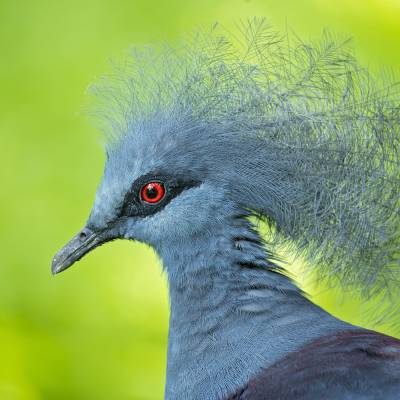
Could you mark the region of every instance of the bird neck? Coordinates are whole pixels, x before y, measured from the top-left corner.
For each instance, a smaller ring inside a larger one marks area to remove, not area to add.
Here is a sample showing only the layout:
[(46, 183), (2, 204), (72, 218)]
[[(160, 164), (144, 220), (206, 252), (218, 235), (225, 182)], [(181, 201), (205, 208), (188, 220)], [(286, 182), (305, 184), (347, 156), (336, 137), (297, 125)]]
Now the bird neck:
[(268, 260), (269, 255), (259, 236), (248, 220), (244, 219), (240, 223), (236, 221), (219, 233), (214, 230), (215, 236), (206, 235), (190, 238), (190, 245), (181, 246), (170, 244), (167, 249), (158, 249), (168, 274), (171, 310), (168, 351), (166, 400), (176, 399), (221, 399), (238, 389), (261, 370), (314, 338), (343, 329), (347, 326), (328, 314), (305, 298), (300, 290), (284, 275), (279, 267)]

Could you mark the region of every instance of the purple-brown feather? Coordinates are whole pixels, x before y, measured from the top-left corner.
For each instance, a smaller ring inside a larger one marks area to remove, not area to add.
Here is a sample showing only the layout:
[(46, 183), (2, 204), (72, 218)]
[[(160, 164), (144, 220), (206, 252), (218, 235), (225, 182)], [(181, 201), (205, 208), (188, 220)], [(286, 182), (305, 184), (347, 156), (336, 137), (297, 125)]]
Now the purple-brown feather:
[(400, 399), (400, 340), (378, 333), (366, 330), (354, 330), (322, 338), (313, 341), (299, 350), (288, 355), (270, 367), (265, 369), (234, 394), (230, 396), (225, 400), (267, 400), (345, 399)]

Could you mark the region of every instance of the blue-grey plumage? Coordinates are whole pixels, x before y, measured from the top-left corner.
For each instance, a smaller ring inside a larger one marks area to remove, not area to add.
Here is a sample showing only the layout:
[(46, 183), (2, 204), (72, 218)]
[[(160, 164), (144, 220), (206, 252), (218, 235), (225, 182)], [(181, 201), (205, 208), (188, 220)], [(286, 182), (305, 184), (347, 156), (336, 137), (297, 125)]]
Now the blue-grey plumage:
[[(215, 29), (175, 48), (136, 51), (126, 70), (95, 89), (105, 101), (99, 113), (104, 119), (108, 135), (106, 167), (87, 226), (53, 259), (53, 273), (64, 270), (90, 250), (109, 240), (122, 238), (144, 242), (155, 248), (167, 273), (171, 308), (167, 372), (166, 399), (247, 399), (289, 398), (320, 399), (321, 393), (312, 388), (301, 398), (308, 385), (287, 379), (293, 390), (281, 393), (265, 380), (265, 375), (281, 379), (286, 360), (306, 359), (304, 355), (315, 351), (315, 362), (344, 363), (356, 381), (348, 387), (347, 380), (335, 379), (333, 391), (329, 374), (306, 377), (311, 384), (330, 390), (331, 399), (378, 399), (375, 389), (365, 398), (365, 391), (373, 370), (377, 384), (386, 381), (387, 394), (400, 390), (400, 377), (387, 370), (398, 371), (398, 341), (391, 354), (382, 340), (382, 353), (389, 352), (391, 356), (371, 359), (372, 353), (364, 350), (359, 371), (348, 354), (346, 346), (337, 344), (337, 357), (324, 358), (320, 343), (326, 343), (335, 348), (328, 338), (352, 337), (346, 345), (356, 352), (365, 348), (365, 340), (348, 332), (363, 331), (333, 317), (307, 299), (277, 263), (276, 244), (292, 244), (319, 276), (362, 291), (364, 295), (394, 293), (399, 272), (398, 246), (400, 106), (390, 87), (380, 90), (366, 71), (362, 70), (347, 52), (327, 36), (319, 47), (285, 41), (267, 27), (263, 21), (253, 21), (241, 26), (242, 36), (232, 39)], [(250, 216), (266, 220), (271, 228), (271, 240), (266, 244)], [(376, 361), (381, 368), (369, 369)]]

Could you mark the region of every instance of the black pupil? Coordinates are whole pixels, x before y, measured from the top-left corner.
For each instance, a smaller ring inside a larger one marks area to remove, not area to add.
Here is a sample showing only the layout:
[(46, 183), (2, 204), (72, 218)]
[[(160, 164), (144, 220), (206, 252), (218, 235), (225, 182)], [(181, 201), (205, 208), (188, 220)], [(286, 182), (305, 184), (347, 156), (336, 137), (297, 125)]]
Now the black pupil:
[(148, 198), (153, 199), (157, 197), (158, 193), (158, 189), (153, 185), (148, 185), (148, 187), (146, 189), (146, 194)]

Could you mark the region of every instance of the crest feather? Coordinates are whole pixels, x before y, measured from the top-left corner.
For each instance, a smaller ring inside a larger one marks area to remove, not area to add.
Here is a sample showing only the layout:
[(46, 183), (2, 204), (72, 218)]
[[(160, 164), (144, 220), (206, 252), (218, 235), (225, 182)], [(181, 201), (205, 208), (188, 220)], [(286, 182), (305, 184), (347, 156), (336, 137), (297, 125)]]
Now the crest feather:
[(276, 243), (289, 240), (306, 259), (310, 268), (322, 278), (341, 283), (344, 287), (361, 289), (364, 295), (398, 296), (400, 272), (399, 237), (399, 184), (400, 98), (397, 85), (390, 82), (378, 82), (355, 61), (346, 41), (339, 42), (325, 32), (319, 44), (305, 43), (293, 35), (281, 35), (273, 31), (264, 20), (256, 19), (239, 25), (235, 36), (215, 26), (210, 32), (199, 32), (187, 41), (174, 46), (167, 45), (137, 50), (122, 68), (93, 89), (103, 98), (100, 114), (108, 124), (106, 130), (115, 138), (147, 125), (172, 128), (176, 135), (201, 137), (209, 168), (217, 171), (215, 179), (233, 189), (228, 195), (244, 207), (272, 224)]

